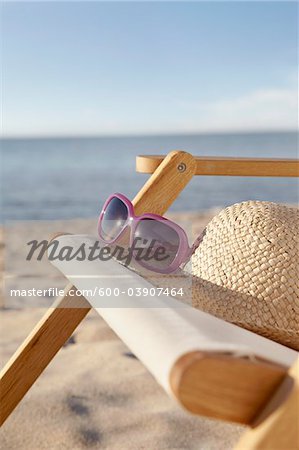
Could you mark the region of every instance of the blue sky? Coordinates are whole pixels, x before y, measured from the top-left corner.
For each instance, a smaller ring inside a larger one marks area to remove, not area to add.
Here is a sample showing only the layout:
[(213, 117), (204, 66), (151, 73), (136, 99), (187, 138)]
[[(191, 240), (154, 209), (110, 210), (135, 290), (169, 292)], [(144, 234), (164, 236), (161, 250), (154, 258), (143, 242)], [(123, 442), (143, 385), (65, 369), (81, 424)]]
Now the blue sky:
[(2, 4), (3, 66), (3, 133), (8, 136), (41, 135), (137, 134), (294, 129), (297, 121), (297, 2), (64, 2), (6, 3)]

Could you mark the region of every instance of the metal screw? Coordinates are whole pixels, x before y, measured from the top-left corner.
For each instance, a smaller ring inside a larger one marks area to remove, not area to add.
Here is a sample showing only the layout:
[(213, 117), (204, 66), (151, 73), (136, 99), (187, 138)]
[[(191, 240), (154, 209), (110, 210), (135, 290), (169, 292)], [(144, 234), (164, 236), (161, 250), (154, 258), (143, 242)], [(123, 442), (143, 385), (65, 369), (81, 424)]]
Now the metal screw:
[(182, 163), (180, 163), (177, 168), (179, 172), (184, 172), (186, 169), (186, 164)]

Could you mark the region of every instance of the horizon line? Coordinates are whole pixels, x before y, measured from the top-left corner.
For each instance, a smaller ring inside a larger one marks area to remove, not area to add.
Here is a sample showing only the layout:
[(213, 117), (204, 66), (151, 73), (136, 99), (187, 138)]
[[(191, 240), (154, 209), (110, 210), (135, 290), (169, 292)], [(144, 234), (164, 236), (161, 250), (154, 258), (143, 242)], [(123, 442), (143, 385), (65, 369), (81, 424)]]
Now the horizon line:
[(50, 139), (80, 139), (113, 138), (127, 138), (150, 137), (186, 136), (200, 136), (223, 135), (266, 134), (298, 133), (297, 128), (291, 128), (287, 129), (285, 128), (273, 130), (273, 129), (266, 128), (264, 129), (224, 130), (206, 131), (192, 131), (188, 132), (184, 131), (178, 132), (154, 132), (150, 133), (146, 132), (134, 133), (117, 133), (113, 134), (109, 133), (98, 133), (100, 134), (93, 133), (67, 134), (69, 133), (61, 134), (60, 133), (54, 134), (48, 134), (44, 133), (40, 134), (19, 134), (21, 135), (15, 134), (1, 135), (0, 140), (19, 140)]

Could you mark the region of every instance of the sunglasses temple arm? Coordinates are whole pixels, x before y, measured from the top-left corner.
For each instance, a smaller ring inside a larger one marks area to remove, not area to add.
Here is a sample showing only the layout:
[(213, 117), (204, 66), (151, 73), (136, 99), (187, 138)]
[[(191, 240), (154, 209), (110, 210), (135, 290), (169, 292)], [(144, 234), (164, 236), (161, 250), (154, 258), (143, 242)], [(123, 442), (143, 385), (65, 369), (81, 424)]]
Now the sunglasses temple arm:
[(199, 246), (203, 240), (204, 237), (206, 233), (206, 229), (204, 229), (201, 234), (197, 237), (192, 246), (189, 256), (190, 257), (195, 251)]
[(184, 268), (189, 261), (192, 255), (199, 246), (201, 243), (206, 233), (206, 232), (205, 228), (202, 233), (197, 237), (192, 246), (193, 247), (189, 247), (186, 253), (186, 255), (180, 265), (181, 268)]

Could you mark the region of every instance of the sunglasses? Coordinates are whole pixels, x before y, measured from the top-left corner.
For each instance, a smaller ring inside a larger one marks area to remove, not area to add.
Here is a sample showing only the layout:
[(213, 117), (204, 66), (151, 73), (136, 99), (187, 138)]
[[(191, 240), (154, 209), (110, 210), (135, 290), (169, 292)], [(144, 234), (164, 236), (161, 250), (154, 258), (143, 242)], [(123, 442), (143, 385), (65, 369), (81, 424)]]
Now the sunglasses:
[[(190, 248), (188, 244), (188, 239), (184, 230), (177, 224), (159, 215), (148, 213), (139, 216), (135, 215), (133, 204), (123, 194), (115, 193), (107, 199), (100, 214), (98, 225), (98, 233), (101, 240), (108, 244), (115, 244), (120, 241), (125, 234), (125, 232), (129, 232), (129, 244), (132, 249), (132, 257), (144, 268), (155, 272), (167, 274), (173, 272), (179, 268), (182, 264), (188, 260), (194, 249), (197, 242)], [(138, 248), (140, 253), (140, 248), (147, 253), (147, 257), (143, 258), (137, 257), (137, 250), (133, 244), (138, 243)]]

